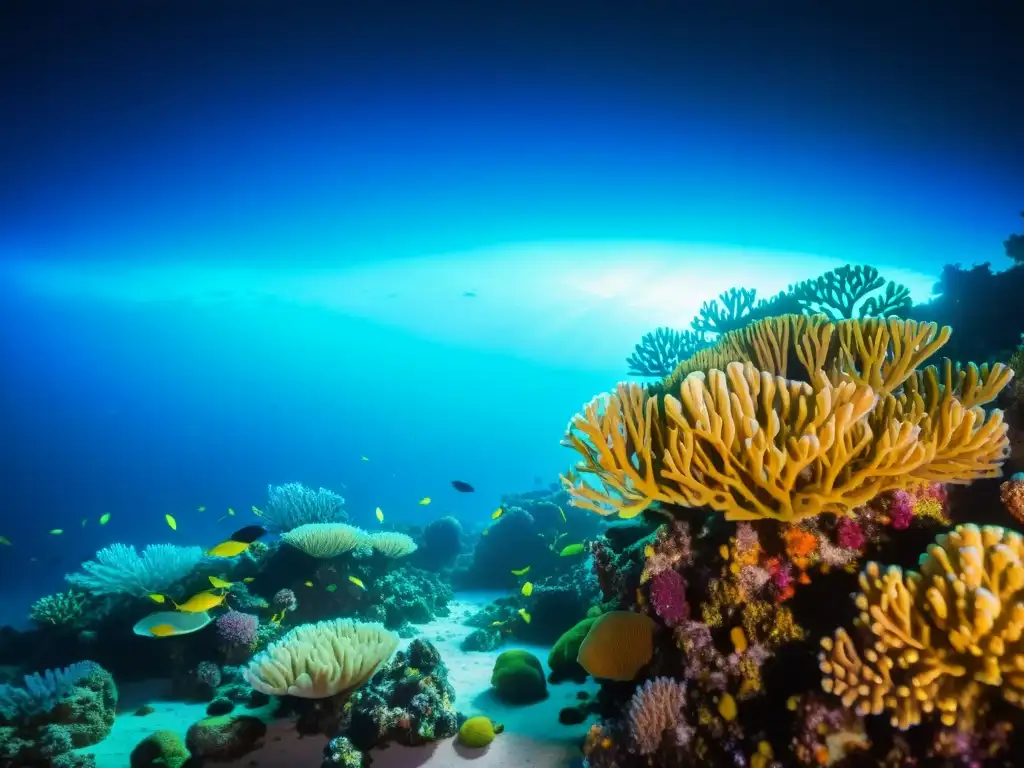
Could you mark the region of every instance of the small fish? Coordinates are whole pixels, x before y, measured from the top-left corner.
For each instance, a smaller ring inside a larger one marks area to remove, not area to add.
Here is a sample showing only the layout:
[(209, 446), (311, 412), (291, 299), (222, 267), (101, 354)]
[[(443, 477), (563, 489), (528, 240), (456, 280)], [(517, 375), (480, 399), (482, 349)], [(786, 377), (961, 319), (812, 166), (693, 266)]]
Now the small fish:
[(645, 558), (649, 558), (653, 557), (655, 553), (655, 548), (649, 544), (645, 546), (643, 553)]
[(533, 591), (533, 586), (532, 582), (525, 582), (521, 589), (521, 593), (524, 597), (528, 597), (532, 595)]
[(581, 543), (574, 543), (576, 544), (571, 544), (563, 548), (559, 554), (563, 557), (577, 555), (583, 553), (584, 549), (584, 545)]
[(165, 514), (165, 519), (169, 527), (173, 530), (177, 530), (177, 524), (175, 518), (169, 514)]
[(563, 522), (567, 522), (567, 519), (564, 511), (560, 505), (556, 505), (559, 511), (562, 518)]
[(521, 569), (515, 570), (511, 570), (511, 573), (516, 576), (524, 576), (530, 571), (532, 566), (529, 565)]
[(384, 516), (383, 512), (380, 507), (376, 507), (375, 513), (376, 519), (380, 522), (384, 522)]
[(495, 621), (490, 624), (491, 627), (498, 627), (503, 625), (506, 623), (503, 621)]
[(450, 483), (456, 491), (463, 493), (470, 493), (475, 491), (475, 488), (470, 484), (463, 481), (458, 480), (454, 480)]
[(64, 533), (63, 529), (57, 528), (50, 530), (50, 534), (53, 535), (60, 535)]
[(504, 510), (502, 507), (498, 507), (491, 515), (491, 519), (496, 520), (500, 518), (504, 514)]
[(229, 589), (233, 584), (233, 583), (212, 575), (207, 577), (214, 588), (224, 589)]
[(418, 503), (419, 505), (424, 506), (428, 505), (432, 502), (430, 497), (423, 497)]
[(233, 508), (229, 507), (227, 510), (227, 515), (230, 516), (235, 516), (235, 512)]
[(481, 535), (485, 536), (488, 535), (489, 531), (489, 529), (484, 529), (486, 530), (483, 530)]
[(369, 460), (369, 458), (365, 456), (361, 456), (361, 461), (368, 462)]
[(85, 527), (87, 522), (87, 518), (83, 518), (81, 522), (81, 526), (84, 527)]
[(156, 603), (163, 604), (166, 600), (165, 596), (160, 594), (152, 593), (147, 596)]
[(336, 591), (338, 586), (334, 584), (330, 584), (325, 587), (325, 591), (332, 593)]
[(249, 584), (255, 581), (255, 577), (246, 577), (242, 579), (243, 583)]
[(178, 611), (189, 613), (198, 613), (208, 611), (223, 604), (226, 600), (227, 594), (223, 593), (219, 595), (211, 591), (201, 591), (182, 604), (173, 603)]
[(517, 612), (526, 624), (531, 623), (532, 617), (529, 612), (522, 608), (520, 608)]
[(152, 627), (148, 630), (150, 634), (156, 637), (168, 637), (177, 634), (177, 630), (173, 625), (164, 623), (166, 624), (159, 624)]
[(476, 292), (471, 290), (467, 290), (462, 293), (463, 298), (464, 297), (477, 297), (477, 293)]
[(10, 546), (14, 546), (11, 543), (6, 537), (0, 536), (0, 545)]
[(257, 516), (263, 517), (263, 513), (260, 509), (253, 505), (252, 507), (251, 505), (251, 511)]
[(206, 507), (204, 506), (198, 506), (197, 509), (198, 512), (204, 512), (206, 511)]
[(230, 539), (219, 544), (208, 550), (206, 554), (213, 557), (235, 557), (248, 549), (249, 544), (242, 542), (231, 541)]
[(366, 589), (364, 583), (359, 578), (349, 575), (348, 579), (351, 583), (364, 590)]
[(111, 517), (111, 513), (104, 513), (99, 519), (99, 525), (106, 525), (110, 521)]
[(310, 587), (310, 588), (314, 586), (312, 582), (310, 581), (305, 581), (304, 584), (306, 587)]
[(283, 610), (281, 612), (274, 614), (270, 618), (270, 622), (275, 624), (279, 624), (284, 617), (286, 612), (287, 611)]

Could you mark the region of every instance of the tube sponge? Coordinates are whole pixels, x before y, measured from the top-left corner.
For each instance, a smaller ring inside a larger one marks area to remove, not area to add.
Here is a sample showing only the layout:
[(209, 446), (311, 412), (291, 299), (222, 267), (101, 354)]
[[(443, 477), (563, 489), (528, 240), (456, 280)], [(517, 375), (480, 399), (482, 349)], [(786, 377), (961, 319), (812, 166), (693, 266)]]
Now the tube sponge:
[(373, 675), (379, 666), (390, 658), (398, 644), (398, 637), (378, 624), (358, 623), (344, 618), (297, 626), (252, 659), (245, 673), (248, 681), (254, 689), (270, 695), (290, 695), (305, 698), (325, 698), (359, 687)]

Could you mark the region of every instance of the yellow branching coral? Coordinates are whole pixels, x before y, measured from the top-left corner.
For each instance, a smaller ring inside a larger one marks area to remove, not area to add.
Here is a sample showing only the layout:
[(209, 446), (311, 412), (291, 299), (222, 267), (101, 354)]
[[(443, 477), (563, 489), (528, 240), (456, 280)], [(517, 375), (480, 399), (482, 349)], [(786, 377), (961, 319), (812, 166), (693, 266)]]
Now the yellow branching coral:
[[(651, 391), (632, 383), (619, 384), (615, 392), (595, 399), (570, 424), (564, 443), (584, 457), (562, 481), (577, 506), (599, 513), (632, 517), (656, 502), (688, 507), (709, 507), (725, 513), (729, 520), (773, 519), (788, 522), (823, 513), (842, 514), (880, 493), (921, 482), (963, 483), (998, 475), (1008, 451), (1007, 430), (999, 410), (987, 415), (980, 406), (992, 400), (1013, 376), (1004, 365), (960, 368), (949, 362), (918, 371), (915, 367), (946, 341), (948, 329), (896, 319), (826, 322), (823, 318), (791, 315), (763, 320), (724, 336), (717, 346), (703, 351), (677, 369), (745, 356), (754, 362), (726, 362), (723, 369), (695, 370), (666, 389), (673, 377)], [(810, 374), (808, 382), (783, 378), (794, 355)]]
[(1021, 706), (1024, 701), (1024, 541), (1019, 533), (993, 526), (961, 525), (949, 534), (940, 535), (921, 560), (920, 572), (905, 572), (893, 566), (884, 571), (877, 563), (869, 563), (860, 575), (861, 593), (857, 595), (859, 643), (841, 627), (832, 638), (823, 638), (820, 659), (824, 687), (862, 715), (889, 712), (893, 726), (904, 730), (919, 723), (924, 715), (936, 712), (944, 725), (969, 725), (985, 691), (991, 688), (1009, 702)]
[(766, 518), (789, 522), (820, 513), (842, 514), (881, 493), (923, 480), (957, 482), (997, 474), (1006, 449), (1006, 429), (998, 413), (986, 420), (981, 408), (967, 409), (950, 394), (941, 397), (928, 388), (933, 378), (925, 377), (920, 389), (936, 396), (927, 400), (918, 393), (879, 400), (870, 387), (845, 380), (834, 385), (820, 370), (811, 385), (757, 371), (751, 364), (730, 363), (725, 370), (691, 373), (680, 386), (679, 398), (647, 396), (639, 385), (623, 384), (605, 400), (595, 400), (571, 423), (566, 443), (585, 457), (563, 480), (576, 505), (603, 514), (617, 512), (624, 517), (634, 516), (655, 501), (689, 507), (711, 506), (733, 521)]
[[(674, 372), (654, 389), (671, 392), (691, 373), (715, 368), (723, 369), (731, 362), (750, 362), (759, 370), (790, 378), (808, 380), (822, 370), (834, 381), (845, 378), (870, 387), (879, 395), (887, 394), (905, 382), (921, 364), (946, 343), (951, 333), (951, 328), (890, 317), (855, 319), (832, 322), (822, 315), (811, 316), (790, 314), (756, 321), (743, 328), (724, 334), (715, 345), (701, 350), (678, 366)], [(794, 360), (802, 366), (804, 376), (792, 369)]]

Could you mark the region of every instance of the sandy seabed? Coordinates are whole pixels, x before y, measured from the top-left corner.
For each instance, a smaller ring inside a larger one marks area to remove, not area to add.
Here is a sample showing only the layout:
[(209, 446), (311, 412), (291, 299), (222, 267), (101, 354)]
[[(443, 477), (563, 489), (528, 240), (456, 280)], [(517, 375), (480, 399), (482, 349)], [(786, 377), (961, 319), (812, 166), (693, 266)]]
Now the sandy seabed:
[[(395, 745), (372, 751), (373, 768), (446, 768), (457, 766), (480, 768), (558, 768), (580, 764), (579, 745), (590, 723), (567, 727), (558, 722), (558, 710), (578, 703), (577, 692), (584, 689), (593, 695), (596, 691), (594, 683), (548, 685), (549, 695), (544, 701), (524, 706), (512, 706), (497, 700), (491, 692), (490, 677), (495, 659), (501, 651), (518, 648), (531, 651), (545, 664), (549, 648), (512, 643), (492, 652), (464, 652), (459, 644), (473, 629), (462, 624), (467, 617), (499, 595), (488, 593), (459, 593), (451, 604), (451, 616), (419, 627), (422, 637), (436, 645), (449, 669), (449, 679), (456, 693), (455, 707), (468, 716), (485, 715), (506, 728), (486, 750), (467, 749), (452, 738), (413, 748)], [(99, 744), (79, 751), (95, 755), (98, 768), (128, 768), (130, 752), (138, 742), (154, 731), (167, 729), (184, 734), (191, 724), (205, 717), (206, 704), (183, 703), (166, 699), (169, 683), (161, 680), (122, 686), (118, 715), (109, 737)], [(322, 761), (326, 738), (298, 737), (287, 720), (271, 723), (263, 748), (231, 763), (217, 763), (248, 768), (318, 768)], [(147, 716), (137, 716), (133, 713), (146, 703), (155, 709)]]

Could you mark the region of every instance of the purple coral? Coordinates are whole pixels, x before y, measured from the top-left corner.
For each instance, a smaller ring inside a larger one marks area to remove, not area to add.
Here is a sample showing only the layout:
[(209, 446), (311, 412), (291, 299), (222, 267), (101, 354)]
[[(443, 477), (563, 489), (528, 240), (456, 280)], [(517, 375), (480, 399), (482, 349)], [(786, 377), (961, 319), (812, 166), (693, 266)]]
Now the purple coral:
[(294, 611), (297, 607), (297, 598), (293, 590), (287, 588), (283, 588), (274, 595), (272, 602), (276, 610), (281, 610)]
[(636, 690), (628, 706), (627, 715), (632, 739), (639, 753), (643, 755), (650, 755), (658, 750), (666, 731), (678, 732), (677, 736), (689, 741), (689, 730), (686, 726), (682, 710), (686, 702), (686, 685), (665, 676), (647, 682)]
[(218, 618), (216, 622), (216, 627), (221, 639), (231, 646), (250, 646), (256, 639), (259, 624), (259, 620), (257, 616), (235, 610), (230, 610)]
[(892, 493), (890, 503), (889, 514), (892, 526), (895, 530), (904, 530), (909, 528), (913, 515), (914, 500), (911, 494), (905, 490), (898, 490)]
[(674, 627), (689, 616), (689, 609), (686, 599), (685, 589), (686, 585), (682, 576), (676, 570), (664, 570), (652, 578), (650, 590), (650, 600), (655, 611), (668, 627)]
[(865, 533), (859, 523), (855, 520), (851, 518), (841, 518), (836, 525), (837, 543), (843, 548), (855, 550), (859, 550), (864, 546), (866, 539)]

